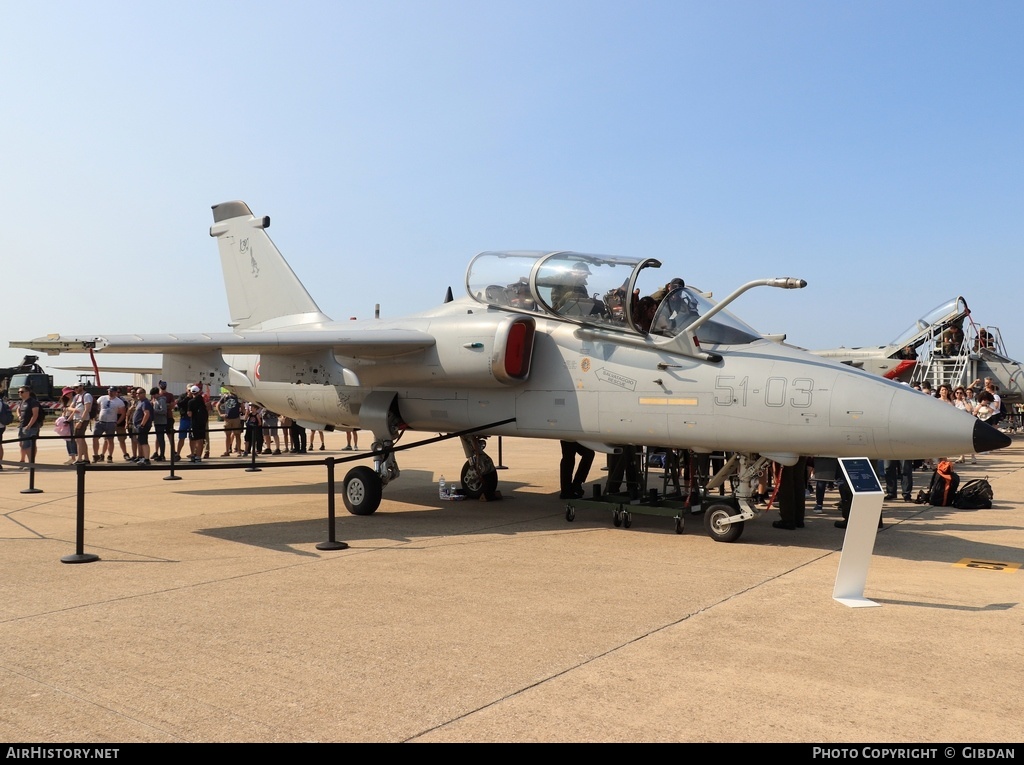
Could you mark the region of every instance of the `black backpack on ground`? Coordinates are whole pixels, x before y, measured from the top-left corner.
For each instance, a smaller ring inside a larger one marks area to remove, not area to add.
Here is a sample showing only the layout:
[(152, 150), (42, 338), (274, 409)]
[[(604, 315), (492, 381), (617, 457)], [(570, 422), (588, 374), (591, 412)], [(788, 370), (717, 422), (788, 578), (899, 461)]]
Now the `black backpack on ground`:
[(933, 473), (930, 485), (928, 491), (928, 504), (935, 506), (950, 506), (954, 505), (960, 480), (959, 475), (955, 471), (951, 473), (951, 480), (947, 493), (946, 481), (936, 469)]
[(962, 509), (991, 509), (994, 496), (992, 487), (988, 480), (982, 479), (973, 479), (965, 483), (956, 494), (953, 501), (953, 506)]

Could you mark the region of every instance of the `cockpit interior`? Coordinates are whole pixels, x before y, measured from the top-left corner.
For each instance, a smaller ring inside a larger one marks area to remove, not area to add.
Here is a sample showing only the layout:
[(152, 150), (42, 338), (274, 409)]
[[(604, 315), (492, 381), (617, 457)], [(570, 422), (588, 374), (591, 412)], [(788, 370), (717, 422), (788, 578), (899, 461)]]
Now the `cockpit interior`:
[[(677, 276), (663, 283), (656, 274), (662, 263), (654, 258), (632, 259), (564, 251), (502, 251), (479, 253), (468, 266), (466, 280), (467, 293), (475, 300), (486, 305), (525, 313), (540, 314), (585, 326), (647, 336), (673, 337), (685, 330), (715, 305), (710, 298)], [(750, 343), (761, 338), (758, 332), (727, 311), (721, 310), (697, 329), (697, 339), (702, 346), (722, 344), (729, 345)]]

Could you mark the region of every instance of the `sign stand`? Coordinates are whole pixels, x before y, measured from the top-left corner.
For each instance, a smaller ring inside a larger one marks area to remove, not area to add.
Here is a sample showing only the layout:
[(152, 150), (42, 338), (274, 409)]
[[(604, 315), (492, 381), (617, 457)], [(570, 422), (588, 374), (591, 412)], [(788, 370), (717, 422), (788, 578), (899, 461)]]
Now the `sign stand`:
[(832, 598), (849, 607), (873, 607), (881, 605), (864, 597), (864, 588), (880, 519), (883, 500), (883, 491), (869, 458), (841, 458), (839, 462), (847, 483), (853, 493), (841, 555)]

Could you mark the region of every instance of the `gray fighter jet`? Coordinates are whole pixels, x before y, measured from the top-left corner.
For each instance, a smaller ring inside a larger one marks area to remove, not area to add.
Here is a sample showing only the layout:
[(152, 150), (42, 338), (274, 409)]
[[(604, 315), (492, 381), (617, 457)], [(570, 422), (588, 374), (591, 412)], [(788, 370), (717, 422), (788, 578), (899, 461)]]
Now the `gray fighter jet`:
[(717, 304), (681, 279), (657, 279), (660, 261), (569, 252), (506, 251), (480, 253), (470, 261), (465, 278), (465, 295), (426, 312), (394, 320), (334, 322), (320, 310), (268, 236), (269, 217), (256, 218), (243, 201), (215, 205), (210, 233), (218, 242), (233, 331), (207, 334), (49, 336), (10, 345), (47, 352), (163, 353), (163, 379), (210, 382), (311, 426), (359, 428), (373, 432), (374, 467), (356, 466), (344, 477), (344, 501), (350, 512), (363, 516), (377, 511), (384, 486), (400, 475), (393, 446), (405, 430), (460, 434), (467, 459), (460, 478), (470, 496), (493, 492), (498, 478), (481, 436), (500, 435), (576, 441), (609, 453), (627, 444), (730, 453), (736, 502), (709, 513), (704, 524), (714, 538), (729, 542), (756, 512), (751, 501), (758, 470), (769, 460), (792, 465), (802, 455), (911, 459), (987, 451), (1009, 445), (1009, 437), (966, 414), (889, 380), (766, 338), (724, 309), (741, 294), (757, 286), (801, 288), (804, 281), (785, 277), (749, 281)]
[(1019, 362), (1008, 356), (1000, 328), (976, 323), (964, 297), (958, 296), (941, 304), (924, 315), (891, 342), (884, 346), (846, 348), (812, 351), (817, 355), (847, 364), (893, 380), (914, 383), (928, 381), (935, 390), (940, 384), (967, 385), (974, 381), (990, 377), (999, 387), (1002, 400), (1009, 405), (1024, 402), (1024, 373)]

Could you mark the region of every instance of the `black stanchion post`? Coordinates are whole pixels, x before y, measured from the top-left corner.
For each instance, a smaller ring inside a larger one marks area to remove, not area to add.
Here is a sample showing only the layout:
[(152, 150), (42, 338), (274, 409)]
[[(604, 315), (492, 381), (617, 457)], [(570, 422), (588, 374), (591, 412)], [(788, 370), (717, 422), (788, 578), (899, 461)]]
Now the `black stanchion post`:
[(70, 564), (91, 562), (100, 560), (98, 555), (84, 553), (84, 525), (85, 503), (85, 475), (89, 463), (76, 463), (76, 554), (61, 557), (61, 562)]
[(498, 435), (498, 463), (494, 468), (498, 470), (509, 469), (503, 465), (502, 450), (502, 437)]
[(336, 516), (335, 511), (336, 507), (335, 496), (335, 457), (330, 457), (325, 460), (328, 473), (328, 541), (317, 544), (316, 548), (320, 550), (337, 550), (346, 549), (350, 546), (344, 542), (340, 542), (335, 539), (336, 529)]
[[(257, 445), (256, 441), (257, 437), (257, 429), (252, 427), (251, 432), (250, 450), (251, 458), (250, 467), (246, 468), (244, 472), (260, 472), (261, 468), (256, 467), (256, 459), (257, 453), (263, 448)], [(262, 442), (262, 428), (258, 432)]]
[(28, 488), (21, 491), (20, 493), (27, 494), (42, 493), (43, 490), (36, 488), (34, 484), (35, 472), (35, 464), (37, 452), (37, 440), (38, 436), (32, 438), (32, 445), (30, 450), (29, 473), (29, 484)]
[(175, 464), (177, 451), (175, 445), (175, 439), (172, 425), (168, 439), (169, 457), (169, 474), (162, 479), (167, 481), (181, 480), (181, 476), (175, 475)]

